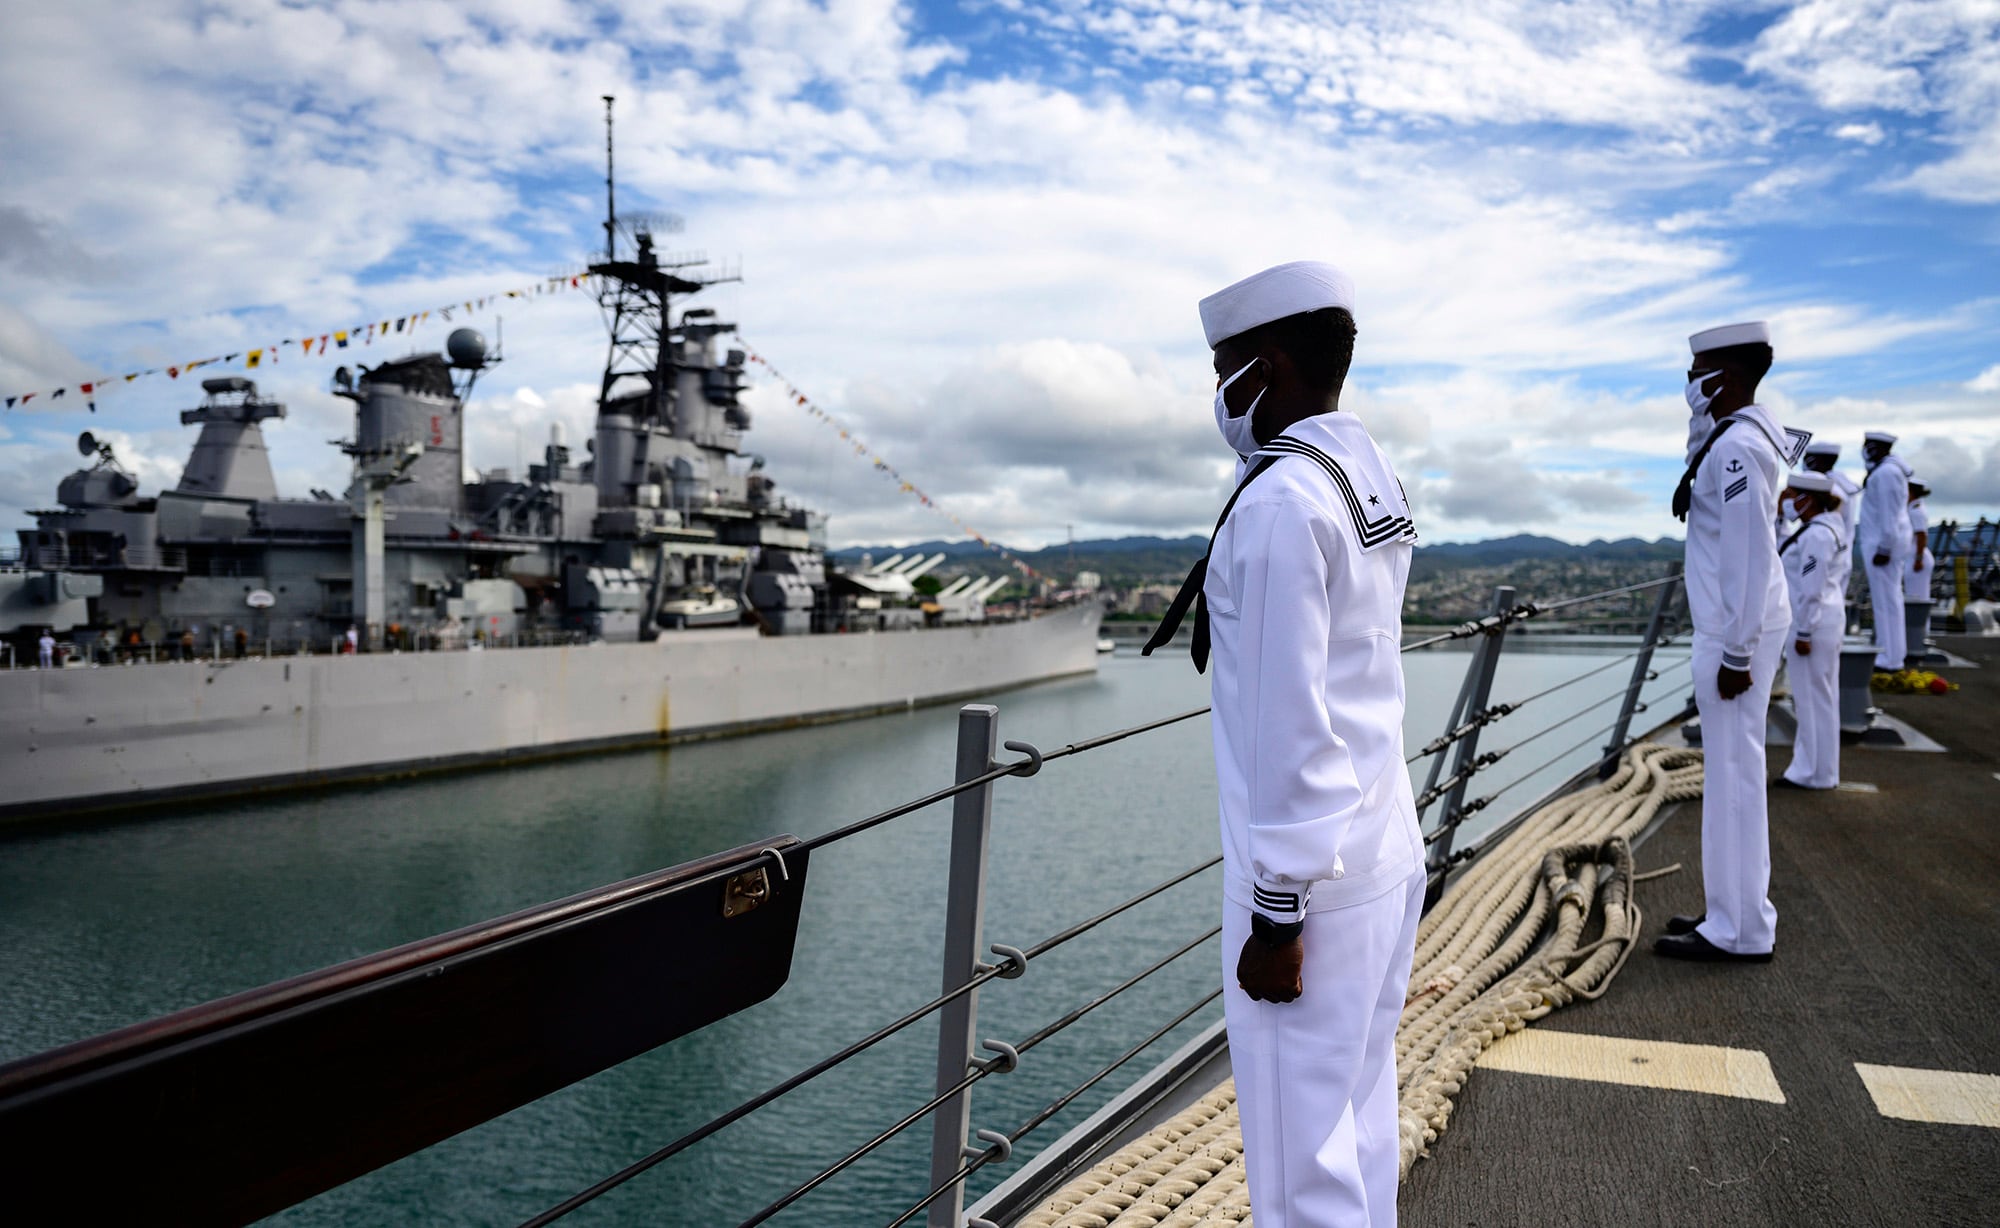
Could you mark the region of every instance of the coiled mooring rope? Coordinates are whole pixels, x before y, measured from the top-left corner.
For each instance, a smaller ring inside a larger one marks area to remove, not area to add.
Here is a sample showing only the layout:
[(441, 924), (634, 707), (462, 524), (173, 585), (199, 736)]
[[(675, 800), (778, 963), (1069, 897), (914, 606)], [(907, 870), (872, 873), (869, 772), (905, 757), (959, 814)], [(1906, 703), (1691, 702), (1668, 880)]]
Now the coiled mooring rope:
[[(1667, 803), (1699, 797), (1703, 780), (1699, 750), (1642, 744), (1629, 751), (1610, 780), (1550, 802), (1466, 871), (1420, 925), (1410, 992), (1399, 1026), (1397, 1045), (1402, 1175), (1443, 1132), (1456, 1097), (1479, 1058), (1493, 1042), (1562, 1006), (1603, 994), (1639, 937), (1641, 917), (1632, 889), (1648, 875), (1635, 875), (1630, 843)], [(1233, 1081), (1226, 1081), (1185, 1110), (1083, 1174), (1020, 1221), (1024, 1228), (1200, 1228), (1251, 1223)]]

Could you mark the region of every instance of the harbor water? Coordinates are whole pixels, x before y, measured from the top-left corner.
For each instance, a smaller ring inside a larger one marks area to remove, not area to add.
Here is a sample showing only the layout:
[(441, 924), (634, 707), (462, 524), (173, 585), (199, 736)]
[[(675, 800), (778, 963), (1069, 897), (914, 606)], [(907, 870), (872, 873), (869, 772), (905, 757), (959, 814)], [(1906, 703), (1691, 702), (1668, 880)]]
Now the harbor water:
[[(949, 783), (954, 755), (955, 710), (946, 707), (727, 741), (155, 812), (123, 821), (0, 837), (0, 1061), (16, 1058), (145, 1018), (774, 834), (812, 835)], [(510, 1224), (551, 1205), (936, 994), (950, 807), (940, 805), (824, 850), (813, 858), (792, 980), (773, 1000), (279, 1215), (283, 1224)], [(1024, 947), (1213, 855), (1218, 845), (1207, 725), (1197, 719), (1051, 764), (1037, 777), (997, 785), (985, 939)], [(575, 1213), (575, 1224), (736, 1224), (925, 1101), (931, 1093), (936, 1025), (928, 1020)], [(1561, 719), (1573, 718), (1477, 778), (1472, 796), (1514, 783), (1465, 833), (1472, 838), (1593, 758), (1587, 748), (1547, 761), (1612, 721), (1616, 703), (1583, 711), (1626, 683), (1628, 641), (1540, 646), (1516, 637), (1502, 655), (1492, 698), (1514, 701), (1595, 669), (1604, 671), (1486, 730), (1482, 750), (1509, 746)], [(1220, 873), (1214, 870), (1035, 962), (1026, 976), (982, 990), (979, 1035), (1016, 1041), (1217, 923)], [(976, 1085), (973, 1125), (1010, 1130), (1217, 984), (1220, 957), (1213, 941), (1029, 1053), (1017, 1072)], [(1145, 660), (1120, 652), (1098, 674), (1000, 694), (1001, 736), (1052, 747), (1206, 703), (1207, 685), (1181, 658)], [(859, 1228), (882, 1224), (925, 1194), (929, 1129), (918, 1127), (855, 1166), (773, 1222)], [(1411, 750), (1440, 733), (1469, 654), (1432, 650), (1406, 656)], [(1068, 1128), (1221, 1011), (1215, 1003), (1016, 1147), (1017, 1161)], [(1662, 650), (1647, 695), (1662, 698), (1634, 729), (1671, 715), (1685, 697), (1685, 651)], [(972, 1182), (974, 1196), (1012, 1169), (1006, 1164)]]

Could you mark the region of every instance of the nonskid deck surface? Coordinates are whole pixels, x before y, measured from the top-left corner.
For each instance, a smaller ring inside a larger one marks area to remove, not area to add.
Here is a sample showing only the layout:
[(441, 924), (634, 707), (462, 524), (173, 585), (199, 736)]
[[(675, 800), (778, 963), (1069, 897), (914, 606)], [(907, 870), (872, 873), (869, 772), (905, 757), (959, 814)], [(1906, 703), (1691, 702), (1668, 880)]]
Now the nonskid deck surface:
[[(1637, 952), (1604, 999), (1567, 1008), (1495, 1046), (1464, 1089), (1446, 1133), (1411, 1173), (1401, 1205), (1409, 1225), (1604, 1224), (1970, 1224), (1991, 1222), (2000, 1184), (2000, 882), (2000, 641), (1955, 638), (1947, 647), (1982, 667), (1947, 672), (1963, 689), (1947, 697), (1887, 696), (1880, 705), (1946, 746), (1946, 756), (1847, 748), (1841, 770), (1850, 789), (1828, 794), (1771, 792), (1772, 897), (1780, 913), (1777, 959), (1767, 966), (1688, 965)], [(1650, 935), (1673, 913), (1701, 911), (1699, 802), (1677, 810), (1639, 851), (1641, 870), (1682, 862), (1684, 870), (1640, 888)], [(1789, 751), (1772, 752), (1771, 774), (1782, 772)], [(1631, 1042), (1673, 1042), (1693, 1051)]]

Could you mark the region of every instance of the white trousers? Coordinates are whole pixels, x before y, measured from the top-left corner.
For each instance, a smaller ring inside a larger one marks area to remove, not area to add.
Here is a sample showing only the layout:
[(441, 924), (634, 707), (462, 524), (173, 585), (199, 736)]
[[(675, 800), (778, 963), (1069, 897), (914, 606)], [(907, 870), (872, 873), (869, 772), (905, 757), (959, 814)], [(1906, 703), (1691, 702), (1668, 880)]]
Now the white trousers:
[(1751, 661), (1751, 688), (1732, 699), (1722, 699), (1716, 684), (1723, 653), (1721, 641), (1696, 632), (1691, 645), (1691, 666), (1701, 723), (1704, 769), (1702, 848), (1706, 917), (1698, 929), (1704, 938), (1723, 950), (1743, 954), (1770, 952), (1774, 945), (1776, 910), (1768, 898), (1770, 872), (1766, 764), (1766, 722), (1772, 684), (1790, 627), (1766, 628)]
[(1785, 655), (1797, 722), (1791, 761), (1783, 775), (1793, 783), (1812, 788), (1831, 788), (1839, 784), (1840, 741), (1838, 679), (1843, 633), (1836, 619), (1823, 617), (1821, 629), (1810, 638), (1811, 653), (1802, 657), (1796, 653), (1793, 640), (1787, 639)]
[(1914, 570), (1914, 554), (1904, 570), (1904, 602), (1923, 602), (1932, 600), (1932, 573), (1936, 560), (1927, 546), (1923, 553), (1924, 570), (1920, 571)]
[(1251, 1205), (1258, 1228), (1394, 1228), (1399, 1174), (1395, 1033), (1407, 992), (1426, 879), (1419, 869), (1407, 884), (1363, 903), (1306, 915), (1302, 997), (1285, 1005), (1253, 1001), (1238, 987), (1235, 964), (1250, 930), (1250, 910), (1225, 901), (1221, 936), (1227, 1029), (1244, 1143)]
[(1870, 557), (1866, 564), (1874, 622), (1874, 640), (1877, 650), (1875, 665), (1877, 669), (1902, 670), (1906, 655), (1906, 632), (1902, 573), (1910, 567), (1911, 559), (1906, 551), (1892, 554), (1887, 565), (1877, 566)]

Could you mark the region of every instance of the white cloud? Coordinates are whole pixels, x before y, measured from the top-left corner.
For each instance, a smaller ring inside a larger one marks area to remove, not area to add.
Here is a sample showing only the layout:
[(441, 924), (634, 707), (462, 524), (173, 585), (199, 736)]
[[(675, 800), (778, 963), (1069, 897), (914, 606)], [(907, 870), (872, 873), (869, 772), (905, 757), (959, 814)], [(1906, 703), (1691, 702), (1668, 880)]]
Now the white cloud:
[(2000, 202), (2000, 118), (1963, 143), (1951, 156), (1916, 169), (1897, 184), (1939, 199), (1964, 204), (1989, 204)]
[(2000, 502), (2000, 442), (1984, 441), (1967, 442), (1950, 436), (1927, 436), (1907, 445), (1899, 440), (1898, 451), (1908, 455), (1916, 475), (1929, 485), (1932, 491), (1925, 503), (1935, 520), (1956, 514), (1964, 518), (1991, 516), (1993, 507)]
[[(1940, 116), (1953, 154), (1917, 169), (1887, 185), (1961, 203), (2000, 202), (2000, 6), (1981, 0), (1809, 0), (1797, 5), (1762, 32), (1745, 66), (1801, 87), (1821, 105), (1833, 111), (1884, 110), (1919, 116)], [(1873, 144), (1880, 134), (1877, 125), (1856, 123), (1838, 130), (1836, 135)]]
[(1868, 146), (1880, 145), (1886, 138), (1886, 134), (1880, 123), (1846, 123), (1833, 128), (1832, 133), (1836, 138)]
[[(1072, 38), (1081, 81), (976, 65), (980, 50), (914, 37), (909, 14), (888, 0), (603, 5), (540, 0), (289, 6), (266, 0), (114, 6), (98, 0), (16, 19), (0, 52), (0, 146), (0, 384), (37, 386), (229, 349), (516, 284), (596, 249), (602, 93), (618, 94), (621, 201), (672, 206), (690, 218), (689, 244), (745, 257), (749, 281), (707, 295), (804, 387), (975, 526), (1024, 539), (1205, 527), (1225, 468), (1207, 416), (1207, 375), (1192, 303), (1264, 263), (1315, 253), (1346, 263), (1362, 285), (1360, 367), (1349, 398), (1404, 464), (1426, 466), (1440, 524), (1479, 537), (1480, 490), (1504, 467), (1541, 525), (1581, 536), (1647, 524), (1651, 505), (1620, 508), (1604, 481), (1655, 496), (1646, 465), (1678, 454), (1680, 339), (1695, 327), (1750, 311), (1775, 321), (1788, 363), (1813, 364), (1964, 330), (1986, 318), (1971, 309), (1860, 309), (1835, 294), (1777, 289), (1752, 306), (1734, 226), (1773, 223), (1831, 184), (1834, 168), (1776, 157), (1769, 144), (1783, 100), (1706, 82), (1693, 36), (1705, 9), (1621, 1), (1469, 13), (1457, 5), (1270, 7), (1168, 2), (1014, 6), (1048, 38)], [(576, 296), (507, 308), (509, 363), (488, 378), (468, 414), (467, 462), (483, 469), (533, 458), (557, 420), (580, 453), (605, 342), (597, 313)], [(948, 531), (764, 387), (753, 395), (757, 448), (788, 493), (831, 507), (840, 540), (908, 539)], [(293, 413), (269, 432), (282, 486), (341, 488), (346, 407), (323, 387), (331, 362), (286, 362), (257, 376)], [(104, 407), (130, 429), (193, 403), (188, 381), (122, 391)], [(44, 504), (67, 442), (52, 434), (35, 447)], [(184, 454), (191, 432), (133, 429), (162, 458)], [(1925, 62), (1915, 65), (1923, 107), (1943, 106)], [(1786, 78), (1819, 90), (1804, 51)], [(1706, 203), (1661, 226), (1662, 201)], [(187, 76), (185, 64), (231, 64), (230, 74)], [(1145, 89), (1083, 72), (1110, 66)]]
[(2000, 393), (2000, 364), (1996, 364), (1985, 369), (1965, 385), (1968, 390), (1978, 393)]
[(1774, 346), (1782, 362), (1793, 364), (1881, 351), (1908, 340), (1967, 330), (1979, 316), (1979, 308), (1970, 306), (1941, 315), (1914, 318), (1873, 315), (1856, 306), (1808, 303), (1776, 308), (1765, 313), (1771, 328)]
[(1689, 34), (1701, 23), (1703, 5), (1662, 6), (1613, 0), (1593, 5), (1530, 5), (1495, 8), (1432, 0), (1390, 5), (1345, 0), (1302, 6), (1185, 2), (1181, 0), (1004, 0), (1004, 6), (1042, 24), (1052, 39), (1067, 40), (1081, 34), (1108, 44), (1130, 63), (1201, 77), (1213, 84), (1243, 88), (1232, 100), (1258, 106), (1268, 92), (1307, 112), (1340, 110), (1362, 125), (1393, 121), (1523, 124), (1541, 122), (1689, 135), (1727, 116), (1737, 126), (1756, 109), (1755, 100), (1730, 87), (1709, 84), (1694, 73)]

